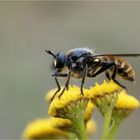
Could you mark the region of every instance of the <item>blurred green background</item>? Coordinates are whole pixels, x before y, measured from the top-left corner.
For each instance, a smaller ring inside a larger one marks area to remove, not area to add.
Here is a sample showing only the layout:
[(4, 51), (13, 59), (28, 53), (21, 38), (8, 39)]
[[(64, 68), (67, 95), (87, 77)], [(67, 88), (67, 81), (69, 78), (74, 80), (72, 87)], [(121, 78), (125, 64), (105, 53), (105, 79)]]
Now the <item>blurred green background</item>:
[[(80, 47), (87, 47), (95, 49), (96, 52), (107, 53), (140, 53), (140, 2), (0, 2), (0, 139), (20, 138), (23, 130), (27, 123), (37, 118), (43, 117), (47, 116), (47, 111), (48, 105), (45, 101), (45, 96), (48, 90), (56, 87), (55, 83), (51, 76), (52, 73), (50, 68), (52, 60), (50, 56), (45, 53), (44, 49), (50, 49), (54, 52), (65, 52), (73, 48)], [(126, 139), (140, 139), (140, 110), (137, 110), (122, 124), (117, 138)], [(122, 80), (120, 81), (128, 87), (128, 92), (140, 99), (139, 87), (140, 79), (140, 65), (139, 67), (140, 58), (130, 58), (128, 59), (136, 71), (136, 85)], [(102, 126), (102, 117), (97, 110), (93, 116), (98, 123), (98, 130), (94, 137), (99, 139)], [(105, 75), (101, 75), (92, 80), (87, 80), (87, 87), (94, 84), (95, 80), (101, 83)], [(80, 84), (78, 80), (77, 84)]]

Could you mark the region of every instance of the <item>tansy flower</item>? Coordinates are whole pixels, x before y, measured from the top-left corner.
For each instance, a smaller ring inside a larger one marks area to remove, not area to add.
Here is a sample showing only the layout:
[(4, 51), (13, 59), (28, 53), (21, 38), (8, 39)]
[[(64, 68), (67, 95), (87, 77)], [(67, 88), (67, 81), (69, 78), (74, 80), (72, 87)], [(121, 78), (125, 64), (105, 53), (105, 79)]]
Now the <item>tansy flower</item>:
[[(95, 107), (95, 105), (90, 101), (88, 101), (87, 107), (86, 107), (84, 115), (84, 120), (85, 122), (89, 120), (91, 118), (93, 111)], [(50, 91), (49, 92), (46, 97), (46, 99), (49, 103), (50, 102), (52, 97), (57, 89), (54, 89)], [(59, 95), (56, 95), (56, 99), (57, 97)], [(81, 97), (81, 93), (79, 96)], [(78, 90), (79, 90), (79, 89), (78, 88)], [(87, 90), (86, 89), (86, 91), (87, 91)], [(75, 93), (74, 92), (74, 94), (75, 94)], [(76, 94), (77, 94), (77, 93), (76, 92)], [(78, 94), (79, 94), (79, 93), (78, 92)]]
[(96, 83), (96, 85), (95, 86), (90, 88), (88, 91), (88, 92), (85, 93), (85, 97), (89, 98), (98, 108), (103, 115), (104, 117), (104, 123), (103, 130), (102, 139), (105, 139), (108, 133), (110, 125), (112, 113), (112, 111), (114, 107), (117, 100), (118, 93), (120, 92), (121, 88), (121, 87), (117, 85), (117, 84), (112, 81), (107, 82), (105, 81), (104, 80), (103, 84), (100, 85)]
[(112, 121), (113, 125), (108, 135), (108, 138), (111, 139), (115, 137), (116, 133), (116, 132), (122, 121), (124, 119), (129, 116), (130, 113), (131, 115), (132, 111), (133, 111), (139, 107), (140, 105), (139, 101), (134, 97), (130, 95), (127, 94), (125, 90), (122, 90), (118, 96), (118, 100), (117, 101), (114, 109), (113, 110), (112, 117), (113, 123)]
[[(70, 120), (58, 118), (52, 118), (54, 117), (50, 118), (38, 119), (28, 124), (25, 129), (23, 133), (23, 138), (26, 139), (50, 139), (61, 138), (65, 139), (69, 138), (70, 139), (74, 139), (76, 138), (75, 133), (74, 135), (72, 128), (73, 130), (72, 122)], [(86, 124), (86, 130), (88, 134), (88, 135), (92, 135), (96, 130), (96, 124), (94, 120), (89, 120)]]
[(72, 122), (71, 121), (67, 119), (58, 118), (50, 117), (52, 118), (45, 119), (47, 123), (48, 120), (48, 125), (50, 125), (55, 128), (63, 128), (63, 130), (66, 129), (72, 125)]
[[(73, 109), (77, 108), (79, 111), (79, 107), (82, 111), (83, 112), (78, 112), (83, 114), (84, 114), (84, 112), (86, 108), (88, 101), (85, 97), (81, 95), (81, 92), (79, 87), (75, 86), (69, 86), (69, 90), (65, 90), (65, 91), (61, 97), (62, 98), (57, 98), (57, 97), (61, 92), (61, 91), (57, 94), (56, 98), (54, 98), (50, 105), (48, 113), (52, 116), (57, 117), (67, 118), (71, 118), (72, 116), (72, 113), (74, 116), (74, 118), (77, 117), (78, 113), (77, 112), (76, 112), (71, 109), (75, 108)], [(47, 100), (49, 96), (50, 98), (50, 94), (55, 90), (52, 90), (52, 92), (51, 90), (49, 94), (48, 92)], [(84, 93), (87, 92), (86, 88), (85, 90), (84, 88)], [(81, 118), (81, 114), (80, 115)], [(73, 113), (76, 113), (74, 114)]]
[(91, 119), (92, 120), (89, 120), (86, 124), (86, 129), (89, 136), (91, 136), (96, 132), (97, 126), (95, 121)]
[(119, 86), (111, 80), (112, 81), (107, 82), (104, 80), (103, 84), (99, 85), (98, 83), (94, 84), (96, 85), (92, 87), (88, 90), (89, 91), (85, 93), (85, 96), (90, 99), (94, 99), (93, 100), (99, 97), (101, 97), (107, 95), (111, 95), (109, 94), (117, 92), (122, 88)]
[(108, 112), (108, 109), (111, 110), (113, 109), (117, 99), (118, 93), (120, 92), (121, 88), (121, 87), (117, 85), (117, 84), (112, 81), (107, 82), (105, 81), (104, 80), (103, 84), (100, 85), (96, 83), (96, 85), (95, 86), (90, 88), (85, 94), (86, 97), (90, 99), (91, 99), (91, 100), (99, 109), (104, 116), (105, 116), (106, 112)]
[(86, 123), (89, 119), (90, 120), (91, 117), (93, 113), (93, 109), (94, 110), (96, 106), (90, 101), (88, 101), (87, 107), (86, 107), (84, 115), (84, 120)]
[(125, 90), (122, 90), (118, 96), (118, 100), (117, 101), (114, 109), (113, 110), (113, 115), (112, 115), (114, 119), (119, 119), (121, 120), (128, 116), (129, 114), (140, 106), (140, 102), (134, 97), (130, 95), (127, 94)]
[(63, 130), (59, 129), (60, 128), (64, 127), (68, 127), (72, 124), (71, 123), (69, 120), (61, 119), (50, 118), (48, 119), (39, 119), (32, 122), (27, 125), (25, 129), (23, 134), (23, 138), (28, 139), (49, 139), (60, 138), (67, 139), (65, 138), (70, 138), (70, 133), (67, 132)]
[(118, 100), (117, 100), (115, 108), (117, 109), (128, 110), (132, 110), (137, 109), (140, 105), (139, 101), (134, 97), (130, 95), (127, 94), (125, 90), (122, 90), (118, 96)]
[[(65, 118), (71, 120), (75, 128), (77, 134), (80, 139), (85, 139), (87, 136), (85, 127), (84, 118), (84, 114), (87, 107), (88, 101), (89, 100), (82, 95), (81, 96), (81, 91), (79, 87), (75, 86), (69, 86), (69, 90), (65, 90), (65, 91), (61, 97), (62, 98), (58, 98), (59, 94), (61, 94), (62, 90), (60, 91), (50, 104), (49, 110), (48, 112), (51, 116), (56, 117)], [(49, 93), (48, 94), (49, 97), (51, 93), (51, 97), (53, 96), (52, 93), (54, 91), (52, 91)], [(88, 92), (86, 91), (88, 90), (84, 89), (84, 93)]]

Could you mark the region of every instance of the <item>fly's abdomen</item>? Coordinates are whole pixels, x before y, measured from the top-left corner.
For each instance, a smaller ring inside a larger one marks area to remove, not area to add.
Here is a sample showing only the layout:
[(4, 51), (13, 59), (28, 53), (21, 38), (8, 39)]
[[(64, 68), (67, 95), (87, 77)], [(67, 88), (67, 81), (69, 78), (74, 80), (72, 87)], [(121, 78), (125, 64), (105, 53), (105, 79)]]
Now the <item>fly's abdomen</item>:
[[(103, 58), (105, 59), (103, 60), (107, 61), (111, 61), (115, 62), (115, 63), (117, 67), (117, 75), (121, 77), (126, 80), (133, 81), (135, 80), (135, 73), (132, 67), (127, 61), (122, 58), (114, 56), (108, 56)], [(112, 69), (109, 70), (112, 71)]]

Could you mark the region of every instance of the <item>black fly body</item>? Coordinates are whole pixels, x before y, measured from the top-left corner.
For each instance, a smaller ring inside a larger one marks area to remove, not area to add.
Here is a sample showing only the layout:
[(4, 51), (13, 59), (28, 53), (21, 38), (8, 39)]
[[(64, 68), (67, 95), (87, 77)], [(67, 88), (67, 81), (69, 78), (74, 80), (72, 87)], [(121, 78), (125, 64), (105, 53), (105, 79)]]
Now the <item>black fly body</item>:
[(57, 77), (67, 77), (67, 80), (63, 89), (61, 93), (58, 97), (59, 97), (59, 99), (66, 89), (68, 90), (70, 78), (72, 77), (81, 79), (82, 80), (81, 85), (81, 93), (83, 96), (83, 88), (86, 76), (87, 77), (95, 77), (100, 74), (100, 73), (105, 72), (106, 76), (109, 80), (112, 80), (117, 84), (123, 88), (126, 88), (116, 80), (116, 74), (126, 80), (133, 81), (134, 81), (135, 75), (135, 73), (131, 65), (124, 59), (121, 57), (135, 57), (140, 56), (140, 54), (95, 54), (91, 49), (85, 48), (76, 48), (67, 52), (67, 54), (59, 53), (55, 54), (53, 53), (49, 50), (45, 50), (48, 54), (52, 55), (54, 59), (54, 64), (55, 71), (53, 75), (52, 75), (55, 79), (58, 89), (55, 93), (51, 100), (52, 101), (57, 93), (59, 92), (61, 88), (59, 83)]

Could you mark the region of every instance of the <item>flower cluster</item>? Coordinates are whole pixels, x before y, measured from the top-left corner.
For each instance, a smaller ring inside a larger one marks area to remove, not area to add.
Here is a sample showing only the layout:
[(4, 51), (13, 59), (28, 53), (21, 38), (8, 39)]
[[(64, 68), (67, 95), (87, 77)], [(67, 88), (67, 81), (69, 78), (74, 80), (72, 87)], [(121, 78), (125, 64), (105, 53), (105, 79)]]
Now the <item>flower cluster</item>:
[(69, 86), (69, 90), (65, 90), (60, 99), (57, 97), (61, 94), (62, 90), (59, 91), (51, 103), (50, 101), (51, 97), (55, 94), (56, 89), (49, 91), (45, 99), (49, 102), (49, 108), (48, 113), (51, 117), (50, 118), (38, 119), (28, 124), (24, 130), (23, 137), (27, 139), (52, 139), (56, 138), (71, 139), (88, 139), (88, 137), (95, 133), (97, 126), (95, 120), (92, 119), (93, 112), (96, 107), (100, 111), (104, 118), (103, 132), (102, 133), (101, 139), (113, 139), (116, 135), (117, 130), (122, 121), (132, 113), (136, 109), (140, 106), (139, 102), (136, 98), (129, 95), (122, 88), (112, 81), (107, 82), (105, 81), (100, 85), (96, 83), (93, 87), (83, 90), (84, 95), (81, 94), (81, 89), (77, 86)]
[(71, 122), (70, 121), (65, 119), (49, 118), (46, 118), (42, 119), (38, 119), (28, 124), (25, 130), (23, 136), (25, 137), (23, 138), (30, 139), (36, 139), (53, 138), (69, 138), (69, 134), (64, 131), (60, 130), (60, 128), (64, 128), (63, 129), (71, 126)]

